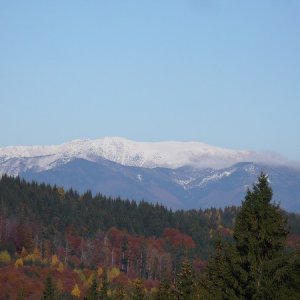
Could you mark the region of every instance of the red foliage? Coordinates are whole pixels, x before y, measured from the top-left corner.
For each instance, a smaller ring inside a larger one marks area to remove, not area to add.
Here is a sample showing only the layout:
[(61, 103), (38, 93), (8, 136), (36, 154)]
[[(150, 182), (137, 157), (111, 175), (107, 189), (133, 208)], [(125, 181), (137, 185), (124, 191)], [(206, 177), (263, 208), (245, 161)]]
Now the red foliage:
[(173, 246), (177, 248), (180, 247), (184, 247), (189, 249), (197, 247), (196, 246), (196, 245), (192, 238), (176, 229), (171, 228), (167, 228), (164, 230), (163, 237), (166, 238), (172, 245)]
[(123, 240), (126, 235), (127, 237), (127, 234), (125, 232), (118, 229), (114, 227), (112, 227), (109, 231), (108, 233), (111, 243), (113, 247), (120, 248)]

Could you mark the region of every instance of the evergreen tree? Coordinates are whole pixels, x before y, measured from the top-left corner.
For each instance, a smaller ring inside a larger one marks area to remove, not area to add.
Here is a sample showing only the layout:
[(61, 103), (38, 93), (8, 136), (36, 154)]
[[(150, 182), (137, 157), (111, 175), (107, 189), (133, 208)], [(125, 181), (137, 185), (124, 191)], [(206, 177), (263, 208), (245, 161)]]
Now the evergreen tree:
[(285, 259), (283, 250), (285, 245), (288, 232), (287, 229), (287, 220), (280, 210), (278, 205), (271, 202), (272, 198), (272, 190), (269, 185), (267, 176), (261, 173), (257, 184), (253, 186), (253, 191), (248, 190), (246, 196), (236, 220), (233, 237), (239, 258), (239, 262), (238, 267), (240, 267), (239, 285), (243, 291), (245, 299), (273, 299), (281, 279), (285, 275), (280, 273), (285, 270)]
[(262, 173), (258, 179), (258, 183), (254, 185), (252, 191), (248, 190), (240, 211), (237, 216), (234, 228), (233, 239), (233, 244), (228, 244), (223, 249), (219, 243), (216, 248), (216, 252), (215, 256), (209, 263), (206, 272), (206, 277), (202, 284), (210, 296), (216, 299), (276, 299), (276, 293), (280, 287), (284, 286), (284, 279), (288, 274), (288, 261), (284, 249), (288, 232), (286, 218), (280, 210), (278, 205), (271, 202), (272, 198), (272, 191), (269, 185), (267, 176)]
[(215, 252), (215, 256), (209, 260), (209, 261), (204, 278), (201, 279), (200, 286), (200, 294), (202, 294), (202, 298), (209, 299), (234, 299), (234, 295), (230, 291), (229, 286), (233, 286), (230, 282), (232, 278), (230, 271), (230, 264), (228, 264), (228, 255), (225, 251), (223, 243), (219, 239), (216, 243)]
[(288, 267), (288, 275), (284, 277), (283, 282), (284, 280), (284, 284), (279, 287), (276, 296), (277, 299), (282, 300), (288, 299), (291, 300), (295, 300), (300, 299), (300, 252), (296, 252), (291, 255), (290, 255)]
[(185, 300), (192, 299), (195, 285), (194, 278), (194, 276), (190, 262), (186, 259), (184, 259), (182, 263), (180, 271), (177, 275), (176, 278), (176, 289), (177, 299), (180, 300)]
[(51, 275), (50, 275), (46, 278), (45, 283), (45, 285), (43, 293), (42, 299), (45, 299), (50, 300), (55, 299), (55, 290)]

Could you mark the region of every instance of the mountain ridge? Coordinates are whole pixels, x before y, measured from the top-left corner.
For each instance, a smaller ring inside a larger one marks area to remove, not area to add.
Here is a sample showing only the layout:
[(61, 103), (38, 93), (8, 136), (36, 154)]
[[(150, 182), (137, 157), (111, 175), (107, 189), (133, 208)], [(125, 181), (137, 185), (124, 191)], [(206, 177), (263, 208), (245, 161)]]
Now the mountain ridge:
[(97, 162), (93, 162), (82, 159), (74, 159), (64, 165), (40, 172), (29, 171), (19, 174), (22, 178), (64, 187), (65, 189), (74, 188), (82, 193), (90, 190), (94, 195), (98, 193), (112, 197), (120, 197), (124, 199), (144, 200), (149, 202), (162, 204), (172, 209), (194, 209), (216, 207), (222, 208), (233, 205), (240, 205), (248, 188), (255, 182), (261, 171), (267, 173), (274, 192), (274, 201), (281, 202), (282, 207), (288, 211), (300, 211), (300, 172), (288, 167), (276, 166), (269, 166), (247, 162), (241, 163), (222, 169), (215, 170), (210, 168), (202, 169), (197, 169), (190, 167), (183, 167), (175, 169), (161, 168), (147, 168), (126, 166), (103, 159)]
[(236, 163), (244, 161), (262, 162), (272, 164), (287, 164), (286, 160), (277, 157), (273, 159), (272, 156), (265, 156), (250, 150), (233, 150), (225, 148), (221, 148), (198, 142), (178, 142), (174, 141), (152, 142), (138, 142), (118, 137), (108, 137), (99, 139), (78, 139), (58, 145), (40, 146), (12, 146), (0, 148), (0, 174), (6, 173), (15, 176), (22, 172), (29, 170), (44, 171), (66, 163), (75, 158), (81, 158), (95, 162), (99, 159), (103, 158), (126, 166), (144, 167), (148, 168), (163, 167), (174, 169), (185, 166), (190, 166), (201, 169), (206, 168), (213, 168), (217, 169), (227, 167)]
[(0, 148), (0, 175), (6, 174), (40, 182), (61, 186), (65, 188), (73, 188), (83, 193), (87, 190), (108, 196), (157, 202), (174, 209), (185, 209), (217, 207), (224, 207), (230, 205), (239, 205), (246, 191), (256, 179), (261, 171), (268, 173), (271, 185), (274, 190), (274, 200), (282, 203), (283, 208), (289, 211), (300, 211), (300, 169), (293, 168), (283, 160), (277, 160), (272, 162), (259, 154), (249, 151), (239, 151), (220, 148), (197, 142), (159, 142), (151, 143), (131, 141), (123, 138), (114, 137), (94, 140), (77, 140), (59, 145), (53, 146), (13, 147)]

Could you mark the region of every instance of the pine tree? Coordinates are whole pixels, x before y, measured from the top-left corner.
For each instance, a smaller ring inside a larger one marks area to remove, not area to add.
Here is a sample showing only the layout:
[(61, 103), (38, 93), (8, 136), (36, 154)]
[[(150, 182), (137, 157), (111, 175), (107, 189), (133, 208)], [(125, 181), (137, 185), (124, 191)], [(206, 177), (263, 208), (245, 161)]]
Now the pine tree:
[(42, 299), (45, 299), (50, 300), (54, 299), (55, 295), (55, 290), (51, 275), (49, 275), (46, 279)]
[(182, 263), (180, 272), (177, 274), (176, 279), (176, 289), (177, 299), (181, 300), (185, 300), (192, 299), (195, 285), (194, 278), (194, 276), (190, 262), (186, 259), (184, 259)]

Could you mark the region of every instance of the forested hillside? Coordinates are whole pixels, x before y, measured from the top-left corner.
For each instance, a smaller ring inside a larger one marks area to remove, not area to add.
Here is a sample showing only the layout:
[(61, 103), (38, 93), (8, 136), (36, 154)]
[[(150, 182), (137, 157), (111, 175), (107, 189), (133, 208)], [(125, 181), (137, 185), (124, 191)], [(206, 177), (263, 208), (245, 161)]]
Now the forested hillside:
[[(98, 299), (121, 299), (125, 294), (130, 299), (138, 299), (139, 293), (148, 298), (158, 297), (164, 288), (169, 290), (173, 284), (179, 281), (184, 269), (192, 272), (195, 280), (200, 280), (208, 260), (215, 252), (215, 246), (219, 240), (232, 242), (236, 217), (241, 209), (234, 207), (229, 207), (223, 210), (214, 208), (205, 210), (173, 211), (162, 206), (130, 200), (112, 199), (99, 195), (93, 196), (90, 191), (81, 195), (72, 190), (65, 191), (61, 188), (43, 184), (28, 183), (18, 178), (3, 176), (0, 182), (0, 299), (40, 299), (47, 289), (55, 291), (56, 298), (45, 299), (66, 299), (77, 298), (97, 299), (89, 296), (93, 288), (103, 295)], [(300, 229), (300, 216), (296, 214), (288, 214), (289, 229), (288, 248), (298, 248)]]

